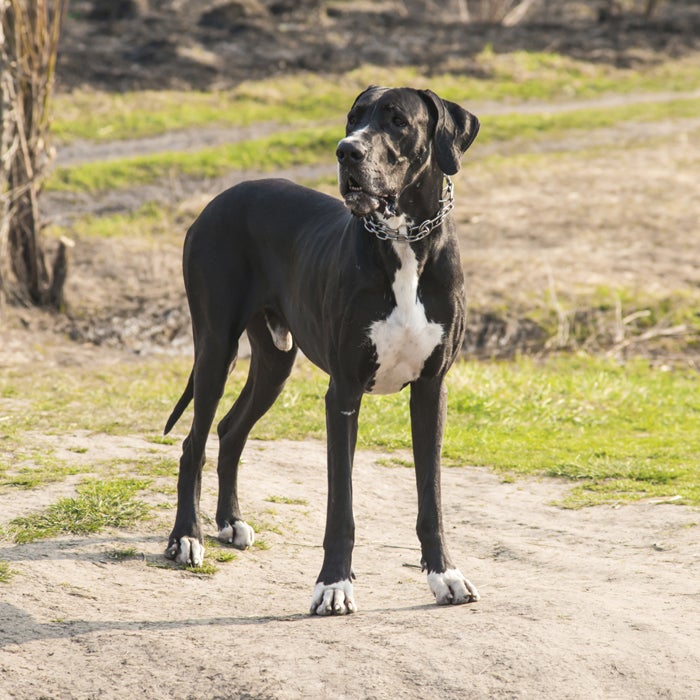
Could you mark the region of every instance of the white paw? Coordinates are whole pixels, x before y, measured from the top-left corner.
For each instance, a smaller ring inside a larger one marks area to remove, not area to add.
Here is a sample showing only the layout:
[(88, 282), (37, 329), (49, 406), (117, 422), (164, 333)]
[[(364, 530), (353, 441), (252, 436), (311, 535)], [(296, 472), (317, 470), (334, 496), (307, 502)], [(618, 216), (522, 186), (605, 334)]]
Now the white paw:
[(436, 599), (437, 605), (457, 604), (461, 604), (478, 601), (480, 597), (476, 587), (469, 581), (468, 581), (458, 569), (449, 569), (444, 572), (440, 573), (433, 572), (428, 574), (428, 583)]
[(237, 520), (232, 525), (228, 524), (218, 532), (217, 538), (221, 541), (230, 544), (234, 547), (240, 549), (246, 549), (252, 546), (255, 540), (255, 534), (253, 528), (244, 521)]
[(194, 567), (201, 566), (204, 560), (204, 555), (205, 551), (203, 546), (196, 538), (190, 537), (183, 537), (178, 541), (174, 542), (165, 550), (165, 557), (172, 559), (177, 563), (183, 565), (190, 565)]
[(310, 614), (316, 614), (321, 616), (332, 615), (341, 615), (353, 613), (357, 611), (357, 607), (354, 600), (352, 583), (348, 579), (330, 584), (326, 584), (319, 582), (314, 589), (310, 610)]

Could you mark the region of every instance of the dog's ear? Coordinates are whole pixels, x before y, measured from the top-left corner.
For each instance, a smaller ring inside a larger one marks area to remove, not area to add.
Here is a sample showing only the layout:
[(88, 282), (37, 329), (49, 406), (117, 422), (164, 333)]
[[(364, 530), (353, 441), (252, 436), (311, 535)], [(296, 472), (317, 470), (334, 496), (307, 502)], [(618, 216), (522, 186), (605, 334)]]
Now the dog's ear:
[(460, 168), (461, 155), (467, 150), (476, 137), (480, 126), (478, 118), (457, 104), (442, 99), (436, 94), (430, 90), (418, 91), (434, 115), (436, 122), (434, 138), (434, 147), (438, 164), (445, 175), (455, 175)]

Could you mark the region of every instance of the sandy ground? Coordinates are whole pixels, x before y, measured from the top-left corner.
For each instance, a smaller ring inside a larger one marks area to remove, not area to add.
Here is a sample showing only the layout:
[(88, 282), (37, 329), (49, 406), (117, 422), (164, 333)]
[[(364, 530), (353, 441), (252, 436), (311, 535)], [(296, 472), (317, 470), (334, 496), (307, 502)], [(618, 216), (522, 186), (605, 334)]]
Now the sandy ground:
[[(418, 567), (419, 551), (414, 533), (415, 493), (412, 470), (379, 465), (377, 453), (358, 453), (355, 474), (357, 541), (355, 555), (357, 614), (342, 618), (312, 618), (306, 612), (320, 562), (325, 502), (325, 448), (321, 442), (275, 442), (253, 442), (247, 447), (241, 481), (243, 509), (263, 524), (261, 536), (269, 547), (241, 553), (210, 578), (159, 567), (173, 512), (168, 510), (138, 529), (14, 546), (3, 543), (0, 553), (19, 573), (0, 589), (0, 698), (646, 698), (698, 698), (700, 694), (700, 517), (697, 510), (656, 503), (567, 511), (552, 505), (568, 488), (562, 481), (526, 480), (506, 484), (487, 470), (468, 467), (446, 469), (443, 474), (445, 519), (453, 556), (462, 570), (480, 589), (482, 601), (467, 606), (437, 607)], [(79, 436), (71, 439), (104, 451), (139, 453), (155, 447), (138, 439)], [(215, 509), (216, 475), (209, 465), (203, 488), (203, 514), (210, 519)], [(121, 562), (109, 557), (112, 549), (134, 547), (139, 556)], [(3, 511), (3, 522), (33, 504), (28, 500)], [(274, 495), (303, 500), (302, 504), (270, 503)], [(163, 453), (176, 458), (178, 446), (161, 446)]]

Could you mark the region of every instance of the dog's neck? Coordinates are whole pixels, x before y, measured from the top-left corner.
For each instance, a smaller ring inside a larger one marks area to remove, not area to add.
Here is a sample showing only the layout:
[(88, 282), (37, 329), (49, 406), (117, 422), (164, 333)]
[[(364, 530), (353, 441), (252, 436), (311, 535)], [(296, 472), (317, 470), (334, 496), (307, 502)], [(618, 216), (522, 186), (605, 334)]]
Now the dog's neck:
[(424, 168), (417, 176), (400, 194), (397, 201), (398, 209), (406, 216), (417, 223), (434, 217), (440, 208), (444, 185), (445, 177), (438, 168)]
[(364, 219), (365, 228), (382, 240), (388, 240), (406, 243), (413, 243), (422, 240), (441, 228), (444, 220), (453, 207), (453, 188), (451, 180), (447, 176), (445, 185), (441, 172), (440, 178), (430, 177), (417, 178), (411, 185), (403, 190), (394, 205), (389, 205), (380, 213), (376, 213)]

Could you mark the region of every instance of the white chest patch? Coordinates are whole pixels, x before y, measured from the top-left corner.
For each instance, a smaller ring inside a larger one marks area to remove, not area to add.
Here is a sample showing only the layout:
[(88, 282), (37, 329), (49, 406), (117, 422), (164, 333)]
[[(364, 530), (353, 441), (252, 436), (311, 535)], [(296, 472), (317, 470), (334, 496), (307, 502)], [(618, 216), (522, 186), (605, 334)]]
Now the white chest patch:
[(369, 337), (376, 349), (378, 366), (375, 376), (375, 381), (370, 393), (385, 394), (397, 392), (407, 383), (418, 378), (427, 359), (441, 342), (443, 335), (443, 325), (427, 321), (424, 307), (418, 297), (418, 269), (416, 257), (409, 244), (403, 243), (393, 243), (394, 249), (400, 260), (400, 266), (391, 285), (397, 304), (387, 318), (375, 322), (370, 326)]

